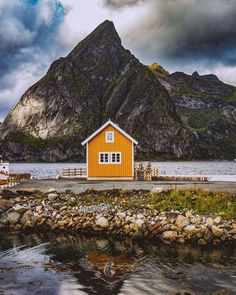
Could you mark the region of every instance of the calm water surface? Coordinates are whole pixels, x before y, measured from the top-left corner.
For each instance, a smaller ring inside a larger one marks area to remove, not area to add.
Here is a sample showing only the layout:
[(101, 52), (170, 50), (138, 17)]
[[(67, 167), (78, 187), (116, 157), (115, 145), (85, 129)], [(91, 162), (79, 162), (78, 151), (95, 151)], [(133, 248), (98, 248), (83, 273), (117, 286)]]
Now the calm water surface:
[[(158, 167), (161, 175), (206, 175), (212, 177), (212, 180), (225, 180), (236, 181), (236, 162), (227, 162), (221, 161), (223, 162), (153, 162), (153, 166)], [(24, 172), (31, 173), (33, 177), (38, 178), (56, 178), (62, 168), (75, 168), (86, 167), (86, 163), (41, 163), (37, 164), (33, 163), (14, 163), (10, 165), (11, 172)]]
[(24, 235), (9, 235), (1, 236), (0, 243), (0, 294), (26, 295), (41, 294), (71, 294), (128, 294), (132, 295), (147, 294), (236, 294), (236, 250), (232, 247), (203, 250), (187, 246), (174, 246), (150, 243), (132, 243), (129, 239), (121, 241), (110, 239), (68, 236), (49, 236), (36, 234)]

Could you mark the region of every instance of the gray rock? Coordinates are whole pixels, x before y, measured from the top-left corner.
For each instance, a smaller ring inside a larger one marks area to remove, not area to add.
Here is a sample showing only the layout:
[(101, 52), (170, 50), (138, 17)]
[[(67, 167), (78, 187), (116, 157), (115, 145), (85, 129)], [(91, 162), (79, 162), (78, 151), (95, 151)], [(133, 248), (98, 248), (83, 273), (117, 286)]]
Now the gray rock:
[(211, 226), (215, 223), (214, 222), (213, 218), (210, 218), (210, 217), (206, 219), (206, 224)]
[(10, 212), (12, 213), (8, 213), (8, 220), (10, 224), (15, 224), (20, 221), (21, 215), (19, 213), (15, 212)]
[(224, 231), (223, 229), (218, 227), (214, 225), (212, 225), (211, 230), (212, 228), (212, 232), (215, 237), (221, 237), (223, 235)]
[(190, 222), (188, 218), (182, 215), (178, 215), (178, 216), (176, 220), (176, 225), (180, 228), (182, 228), (188, 225), (189, 223), (190, 225)]
[(49, 193), (48, 196), (48, 200), (51, 201), (55, 200), (58, 196), (58, 194), (56, 193)]
[(29, 208), (24, 206), (22, 206), (18, 204), (17, 204), (13, 206), (13, 209), (18, 213), (22, 214), (26, 212), (28, 209), (29, 211)]
[(183, 231), (189, 234), (194, 234), (199, 232), (200, 230), (201, 229), (197, 228), (193, 225), (187, 225), (186, 228), (185, 226), (183, 230), (185, 230)]
[(109, 222), (105, 217), (101, 217), (96, 220), (96, 225), (101, 227), (104, 228), (108, 228), (109, 226)]
[(218, 216), (214, 219), (214, 223), (219, 224), (221, 222), (222, 218), (223, 217)]

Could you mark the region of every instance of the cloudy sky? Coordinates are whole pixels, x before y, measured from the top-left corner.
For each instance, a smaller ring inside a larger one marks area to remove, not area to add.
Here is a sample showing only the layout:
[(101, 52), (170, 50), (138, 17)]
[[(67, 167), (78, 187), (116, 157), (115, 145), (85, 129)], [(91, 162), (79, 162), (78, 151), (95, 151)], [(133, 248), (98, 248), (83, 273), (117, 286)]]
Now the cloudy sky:
[(191, 73), (196, 70), (201, 74), (214, 73), (225, 82), (236, 85), (236, 0), (0, 0), (0, 121), (2, 121), (10, 109), (27, 89), (31, 85), (44, 75), (50, 64), (54, 59), (65, 55), (82, 39), (100, 23), (107, 19), (113, 21), (123, 41), (123, 45), (131, 50), (142, 63), (147, 64), (157, 62), (163, 65), (169, 72), (180, 71)]

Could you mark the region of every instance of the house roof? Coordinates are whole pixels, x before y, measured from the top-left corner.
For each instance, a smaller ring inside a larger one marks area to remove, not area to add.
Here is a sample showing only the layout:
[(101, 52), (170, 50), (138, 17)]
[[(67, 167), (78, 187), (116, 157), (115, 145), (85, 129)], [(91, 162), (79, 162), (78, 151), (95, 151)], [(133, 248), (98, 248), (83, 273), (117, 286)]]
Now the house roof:
[(87, 143), (94, 137), (99, 133), (105, 128), (109, 125), (113, 126), (113, 127), (126, 137), (135, 144), (137, 145), (138, 143), (136, 140), (129, 135), (117, 125), (114, 123), (109, 119), (109, 120), (98, 129), (86, 139), (80, 144), (85, 145)]

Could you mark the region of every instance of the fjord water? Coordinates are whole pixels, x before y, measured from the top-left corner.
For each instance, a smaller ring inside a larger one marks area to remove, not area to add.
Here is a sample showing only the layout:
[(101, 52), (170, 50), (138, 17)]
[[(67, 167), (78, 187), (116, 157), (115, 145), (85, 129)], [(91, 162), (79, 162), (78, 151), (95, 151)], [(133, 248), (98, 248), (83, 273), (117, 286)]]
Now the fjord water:
[[(181, 162), (152, 162), (153, 167), (157, 167), (159, 169), (160, 175), (203, 175), (210, 176), (212, 180), (236, 181), (236, 162), (231, 161), (223, 161), (211, 162), (203, 161), (199, 162), (191, 161), (185, 161)], [(12, 163), (10, 166), (10, 172), (27, 173), (31, 173), (34, 178), (56, 178), (62, 168), (75, 168), (86, 167), (86, 163)]]
[(36, 234), (7, 234), (0, 237), (0, 294), (24, 295), (43, 294), (51, 295), (78, 294), (133, 294), (236, 294), (236, 249), (231, 247), (220, 248), (202, 249), (184, 245), (175, 246), (148, 242), (137, 243), (128, 239), (116, 240), (105, 238), (78, 236), (60, 236)]

